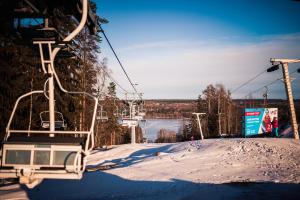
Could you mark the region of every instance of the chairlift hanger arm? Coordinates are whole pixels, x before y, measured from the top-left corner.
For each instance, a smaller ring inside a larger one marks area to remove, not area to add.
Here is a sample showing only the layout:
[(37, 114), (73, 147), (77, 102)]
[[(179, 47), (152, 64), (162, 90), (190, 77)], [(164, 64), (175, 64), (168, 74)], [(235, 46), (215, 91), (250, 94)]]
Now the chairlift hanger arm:
[(300, 59), (282, 59), (272, 58), (271, 57), (270, 62), (274, 64), (275, 62), (284, 63), (296, 63), (300, 62)]

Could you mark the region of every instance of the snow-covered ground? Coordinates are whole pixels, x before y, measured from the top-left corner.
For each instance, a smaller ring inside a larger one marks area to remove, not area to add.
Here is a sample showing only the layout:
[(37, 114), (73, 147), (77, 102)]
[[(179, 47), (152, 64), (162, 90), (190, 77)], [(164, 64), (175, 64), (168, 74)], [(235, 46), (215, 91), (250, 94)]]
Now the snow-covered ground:
[(104, 171), (86, 172), (82, 180), (45, 180), (35, 188), (31, 190), (17, 184), (0, 186), (0, 199), (143, 199), (262, 199), (300, 199), (300, 142), (292, 139), (261, 138), (259, 139), (211, 139), (200, 141), (166, 144), (143, 144), (115, 146), (111, 149), (106, 151), (94, 151), (89, 158), (89, 165), (105, 165), (118, 164), (114, 168)]

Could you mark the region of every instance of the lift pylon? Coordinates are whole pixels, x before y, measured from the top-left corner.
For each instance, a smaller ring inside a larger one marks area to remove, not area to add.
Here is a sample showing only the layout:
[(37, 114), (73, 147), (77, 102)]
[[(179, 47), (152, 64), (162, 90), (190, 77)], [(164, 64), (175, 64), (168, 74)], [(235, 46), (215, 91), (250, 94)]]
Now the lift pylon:
[(289, 109), (291, 117), (291, 123), (294, 134), (294, 138), (298, 140), (299, 140), (299, 132), (298, 127), (296, 114), (295, 109), (293, 96), (291, 84), (291, 81), (288, 68), (288, 64), (291, 63), (296, 63), (300, 62), (300, 60), (298, 59), (279, 59), (271, 58), (270, 61), (272, 64), (276, 63), (276, 62), (281, 64), (282, 66), (282, 70), (284, 81), (286, 92), (287, 97), (289, 104)]

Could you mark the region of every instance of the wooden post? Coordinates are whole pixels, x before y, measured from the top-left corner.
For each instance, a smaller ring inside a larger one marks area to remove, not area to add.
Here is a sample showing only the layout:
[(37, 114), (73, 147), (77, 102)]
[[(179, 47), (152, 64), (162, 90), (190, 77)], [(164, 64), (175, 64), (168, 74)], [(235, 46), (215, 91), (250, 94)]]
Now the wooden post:
[(282, 68), (284, 80), (285, 87), (286, 89), (286, 93), (289, 104), (289, 109), (291, 117), (291, 123), (294, 134), (294, 138), (298, 140), (299, 140), (299, 136), (297, 120), (296, 115), (294, 104), (294, 101), (292, 91), (290, 78), (288, 68), (288, 63), (282, 63)]
[(291, 119), (291, 123), (294, 134), (294, 138), (298, 140), (299, 140), (299, 134), (297, 121), (295, 109), (293, 96), (292, 91), (291, 82), (288, 69), (288, 63), (299, 63), (300, 61), (300, 59), (281, 59), (271, 58), (270, 61), (274, 66), (273, 66), (266, 71), (271, 72), (276, 70), (279, 69), (275, 67), (274, 63), (279, 63), (282, 65), (282, 69), (284, 81), (286, 92), (287, 97), (289, 104), (289, 108)]

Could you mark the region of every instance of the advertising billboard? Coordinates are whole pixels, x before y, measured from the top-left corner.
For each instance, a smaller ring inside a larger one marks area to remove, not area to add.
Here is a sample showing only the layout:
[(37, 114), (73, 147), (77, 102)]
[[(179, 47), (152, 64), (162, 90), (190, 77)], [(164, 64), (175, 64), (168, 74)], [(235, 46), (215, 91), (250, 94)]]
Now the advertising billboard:
[(266, 133), (267, 134), (271, 134), (273, 130), (273, 129), (278, 127), (278, 109), (276, 108), (246, 108), (244, 118), (245, 116), (245, 122), (244, 126), (245, 130), (245, 136), (250, 136), (262, 134)]

